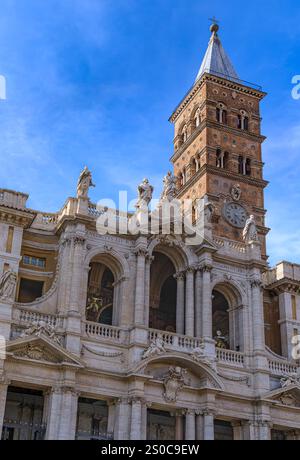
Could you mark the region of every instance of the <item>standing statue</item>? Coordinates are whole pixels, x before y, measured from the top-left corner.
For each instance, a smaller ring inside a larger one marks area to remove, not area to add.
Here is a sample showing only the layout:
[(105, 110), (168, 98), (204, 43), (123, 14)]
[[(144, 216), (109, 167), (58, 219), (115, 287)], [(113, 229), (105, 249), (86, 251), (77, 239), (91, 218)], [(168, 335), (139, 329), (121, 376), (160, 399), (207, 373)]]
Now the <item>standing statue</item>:
[(146, 206), (148, 207), (152, 199), (153, 191), (154, 189), (152, 185), (150, 185), (149, 180), (145, 178), (142, 182), (138, 187), (138, 198), (137, 202), (135, 206), (138, 209), (142, 208)]
[(13, 299), (15, 291), (15, 289), (17, 281), (17, 274), (12, 270), (8, 270), (3, 273), (0, 279), (0, 297), (4, 298)]
[(86, 198), (88, 197), (88, 192), (90, 187), (95, 187), (95, 186), (92, 181), (92, 175), (87, 166), (85, 166), (79, 177), (77, 185), (77, 198), (81, 197)]
[(252, 241), (257, 241), (258, 239), (257, 229), (254, 215), (250, 215), (249, 219), (247, 219), (243, 232), (243, 240), (247, 243), (251, 242)]
[(161, 201), (165, 200), (166, 198), (169, 202), (170, 201), (175, 198), (177, 190), (176, 186), (177, 180), (176, 176), (175, 176), (169, 171), (163, 180), (164, 187), (163, 190), (161, 197)]

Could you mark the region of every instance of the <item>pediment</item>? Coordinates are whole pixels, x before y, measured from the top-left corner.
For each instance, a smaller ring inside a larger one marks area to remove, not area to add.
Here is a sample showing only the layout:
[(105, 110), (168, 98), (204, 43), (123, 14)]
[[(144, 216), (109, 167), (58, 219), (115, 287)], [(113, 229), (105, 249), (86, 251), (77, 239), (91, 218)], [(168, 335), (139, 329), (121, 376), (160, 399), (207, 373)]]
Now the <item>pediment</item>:
[(286, 406), (300, 408), (300, 384), (293, 383), (285, 387), (277, 389), (272, 391), (265, 395), (264, 399), (272, 400), (273, 401)]
[(15, 339), (7, 343), (7, 356), (13, 358), (54, 364), (59, 365), (64, 365), (81, 368), (85, 366), (80, 359), (44, 335), (42, 334), (38, 336), (29, 336)]

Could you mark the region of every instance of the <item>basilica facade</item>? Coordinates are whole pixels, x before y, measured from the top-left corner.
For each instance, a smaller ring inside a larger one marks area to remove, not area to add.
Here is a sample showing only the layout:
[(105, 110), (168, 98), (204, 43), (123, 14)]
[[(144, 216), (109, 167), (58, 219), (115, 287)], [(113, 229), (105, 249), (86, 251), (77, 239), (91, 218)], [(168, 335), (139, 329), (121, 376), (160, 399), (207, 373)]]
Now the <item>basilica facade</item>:
[[(93, 185), (90, 171), (85, 167), (78, 181), (77, 189), (57, 213), (40, 212), (27, 207), (28, 194), (0, 188), (0, 431), (3, 439), (213, 440), (226, 439), (243, 440), (300, 439), (300, 365), (297, 341), (300, 332), (300, 265), (282, 261), (270, 269), (266, 248), (267, 229), (265, 223), (264, 190), (267, 185), (263, 173), (260, 102), (266, 95), (261, 88), (240, 79), (223, 48), (218, 33), (218, 25), (211, 26), (211, 38), (194, 85), (172, 113), (170, 120), (174, 127), (174, 149), (171, 159), (174, 173), (165, 175), (162, 202), (173, 199), (192, 202), (192, 227), (196, 230), (203, 223), (202, 239), (195, 243), (184, 233), (175, 233), (173, 219), (169, 232), (142, 232), (110, 232), (105, 215), (89, 198), (89, 188)], [(118, 221), (135, 218), (139, 223), (151, 201), (153, 189), (147, 179), (138, 188), (139, 196), (135, 216), (117, 214)], [(204, 204), (201, 209), (195, 205), (200, 198)], [(99, 231), (101, 224), (108, 232)]]

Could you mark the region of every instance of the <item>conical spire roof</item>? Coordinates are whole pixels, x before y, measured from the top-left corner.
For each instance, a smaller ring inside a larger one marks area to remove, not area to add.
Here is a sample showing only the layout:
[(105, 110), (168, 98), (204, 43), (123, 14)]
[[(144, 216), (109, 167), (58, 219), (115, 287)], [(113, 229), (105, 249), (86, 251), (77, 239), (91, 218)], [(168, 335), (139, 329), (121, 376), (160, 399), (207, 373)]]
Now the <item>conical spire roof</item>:
[(228, 79), (233, 81), (240, 80), (233, 66), (222, 45), (217, 33), (220, 27), (216, 24), (213, 24), (210, 29), (212, 33), (208, 46), (207, 50), (198, 73), (196, 80), (197, 81), (201, 78), (204, 73), (208, 73)]

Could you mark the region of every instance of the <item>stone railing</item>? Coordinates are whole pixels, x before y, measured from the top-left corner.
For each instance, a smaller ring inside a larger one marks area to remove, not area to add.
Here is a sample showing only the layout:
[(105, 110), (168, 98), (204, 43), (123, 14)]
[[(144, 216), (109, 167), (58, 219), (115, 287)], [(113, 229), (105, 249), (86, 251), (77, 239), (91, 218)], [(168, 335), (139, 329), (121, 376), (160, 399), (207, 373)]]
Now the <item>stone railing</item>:
[(125, 339), (122, 329), (118, 328), (118, 327), (101, 324), (93, 322), (88, 322), (88, 321), (84, 323), (84, 334), (89, 337), (94, 338), (99, 338), (106, 339), (117, 342), (123, 342)]
[(161, 337), (167, 350), (180, 351), (187, 352), (191, 352), (202, 344), (202, 339), (196, 338), (191, 337), (183, 335), (179, 335), (175, 333), (171, 333), (159, 330), (155, 330), (151, 329), (149, 332), (149, 340), (150, 342), (154, 340), (159, 336)]
[(21, 325), (23, 324), (26, 325), (42, 321), (49, 325), (53, 327), (63, 327), (63, 319), (55, 315), (49, 314), (44, 314), (39, 312), (22, 309), (19, 308), (14, 310), (14, 317), (13, 319)]
[(233, 251), (238, 252), (244, 254), (246, 253), (246, 246), (244, 243), (240, 243), (233, 240), (230, 240), (224, 239), (220, 237), (217, 237), (213, 239), (213, 241), (218, 247), (224, 249), (222, 250), (231, 252)]
[(36, 216), (32, 225), (32, 228), (40, 228), (50, 230), (54, 229), (58, 221), (58, 214), (52, 213), (46, 213), (38, 212)]
[(218, 361), (222, 363), (238, 366), (243, 367), (244, 365), (244, 355), (243, 353), (227, 349), (216, 348), (216, 356)]
[(297, 372), (298, 366), (294, 364), (288, 362), (277, 360), (270, 360), (269, 358), (269, 369), (272, 374), (275, 375), (281, 376), (293, 374)]

